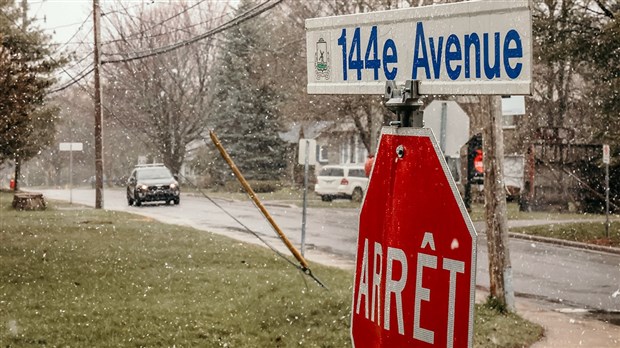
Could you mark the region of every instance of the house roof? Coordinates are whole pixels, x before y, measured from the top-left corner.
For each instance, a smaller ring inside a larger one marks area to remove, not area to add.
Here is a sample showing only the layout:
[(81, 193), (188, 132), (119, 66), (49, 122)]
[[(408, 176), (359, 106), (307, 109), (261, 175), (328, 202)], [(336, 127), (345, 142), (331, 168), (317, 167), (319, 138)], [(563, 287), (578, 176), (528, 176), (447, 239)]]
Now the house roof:
[(334, 122), (322, 121), (304, 124), (300, 123), (294, 123), (288, 131), (279, 133), (279, 137), (283, 140), (288, 143), (298, 143), (300, 135), (300, 132), (303, 128), (303, 133), (305, 138), (310, 139), (314, 139), (331, 126)]

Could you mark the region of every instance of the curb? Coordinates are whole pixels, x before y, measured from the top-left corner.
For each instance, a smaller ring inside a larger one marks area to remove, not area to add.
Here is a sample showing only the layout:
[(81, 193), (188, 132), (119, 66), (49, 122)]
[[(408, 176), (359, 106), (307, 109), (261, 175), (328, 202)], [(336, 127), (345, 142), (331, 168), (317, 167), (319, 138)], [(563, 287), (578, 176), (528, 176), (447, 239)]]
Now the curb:
[(520, 233), (509, 232), (509, 237), (517, 239), (533, 241), (546, 243), (589, 250), (593, 251), (604, 252), (613, 254), (620, 255), (620, 248), (590, 244), (580, 242), (563, 240), (546, 237), (537, 236), (524, 234)]

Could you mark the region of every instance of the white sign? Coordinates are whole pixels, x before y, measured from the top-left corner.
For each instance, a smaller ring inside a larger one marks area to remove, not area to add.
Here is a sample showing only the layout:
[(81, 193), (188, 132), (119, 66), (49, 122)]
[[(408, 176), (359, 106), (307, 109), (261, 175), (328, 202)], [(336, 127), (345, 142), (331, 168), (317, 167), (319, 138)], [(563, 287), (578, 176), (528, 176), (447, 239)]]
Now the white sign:
[(516, 116), (525, 115), (525, 100), (524, 96), (511, 96), (507, 97), (502, 97), (502, 112), (503, 116)]
[(504, 159), (503, 172), (504, 170), (504, 183), (506, 187), (516, 187), (520, 189), (524, 189), (524, 184), (525, 160), (524, 156), (514, 155), (506, 155)]
[(606, 164), (610, 164), (610, 149), (609, 145), (605, 144), (603, 146), (603, 163)]
[(298, 163), (304, 166), (306, 158), (307, 153), (308, 165), (316, 165), (317, 160), (316, 151), (316, 140), (312, 139), (300, 139), (299, 144)]
[(532, 72), (532, 24), (529, 0), (508, 1), (474, 1), (341, 16), (318, 18), (306, 20), (308, 94), (384, 94), (386, 80), (395, 80), (398, 86), (409, 80), (420, 80), (419, 94), (484, 95), (530, 95)]
[(59, 146), (59, 151), (83, 151), (83, 144), (80, 142), (76, 143), (60, 143)]
[(424, 110), (424, 126), (433, 130), (434, 135), (438, 142), (445, 156), (454, 157), (458, 158), (460, 155), (460, 149), (469, 139), (469, 129), (470, 121), (469, 117), (455, 101), (443, 101), (435, 100), (428, 105)]

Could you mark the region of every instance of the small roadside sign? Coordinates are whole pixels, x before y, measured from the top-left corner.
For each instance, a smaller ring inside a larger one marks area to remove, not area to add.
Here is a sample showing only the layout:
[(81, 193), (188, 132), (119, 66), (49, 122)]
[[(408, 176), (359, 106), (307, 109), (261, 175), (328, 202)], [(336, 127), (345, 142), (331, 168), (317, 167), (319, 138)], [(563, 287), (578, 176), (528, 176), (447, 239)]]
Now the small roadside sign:
[(395, 81), (398, 86), (409, 80), (420, 81), (418, 93), (423, 94), (479, 95), (530, 95), (532, 74), (532, 20), (529, 0), (513, 0), (509, 1), (476, 1), (418, 7), (376, 12), (310, 19), (306, 20), (308, 94), (384, 94), (385, 81)]
[(316, 157), (316, 140), (312, 139), (300, 139), (298, 149), (298, 164), (304, 165), (307, 157), (308, 165), (316, 165), (317, 160)]
[(59, 151), (83, 151), (83, 143), (79, 142), (74, 142), (72, 143), (60, 143), (59, 146)]
[(606, 164), (610, 164), (610, 148), (608, 144), (604, 144), (603, 147), (603, 163)]
[(525, 115), (525, 96), (508, 96), (506, 97), (502, 97), (502, 116), (518, 116)]
[(432, 129), (434, 134), (438, 135), (439, 144), (445, 155), (451, 157), (459, 157), (461, 147), (468, 141), (469, 137), (470, 120), (469, 117), (455, 101), (451, 101), (433, 100), (424, 110), (424, 123), (425, 127)]
[(67, 143), (59, 143), (59, 151), (65, 151), (69, 152), (70, 161), (69, 168), (69, 177), (70, 199), (70, 204), (74, 203), (73, 202), (72, 197), (73, 175), (73, 152), (78, 151), (83, 151), (83, 143), (79, 142), (75, 142)]
[(365, 199), (361, 208), (353, 294), (351, 333), (354, 347), (471, 347), (473, 338), (474, 299), (476, 274), (476, 232), (431, 129), (424, 128), (396, 128), (386, 127), (383, 131)]

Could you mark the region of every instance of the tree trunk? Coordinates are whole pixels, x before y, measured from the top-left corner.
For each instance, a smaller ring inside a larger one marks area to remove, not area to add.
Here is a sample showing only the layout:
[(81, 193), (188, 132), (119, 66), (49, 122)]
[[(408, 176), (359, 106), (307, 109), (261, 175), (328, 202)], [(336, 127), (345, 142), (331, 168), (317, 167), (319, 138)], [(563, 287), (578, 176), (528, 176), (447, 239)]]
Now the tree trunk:
[(488, 100), (488, 110), (489, 120), (484, 129), (483, 151), (484, 155), (483, 159), (485, 168), (484, 187), (486, 211), (486, 224), (490, 282), (490, 296), (499, 302), (501, 307), (514, 311), (514, 294), (512, 286), (512, 276), (509, 250), (508, 245), (508, 234), (506, 208), (506, 198), (503, 172), (504, 152), (502, 124), (501, 97), (492, 95)]
[(19, 180), (21, 173), (21, 162), (20, 160), (16, 158), (15, 161), (14, 183), (14, 192), (18, 192), (19, 190), (20, 183)]

